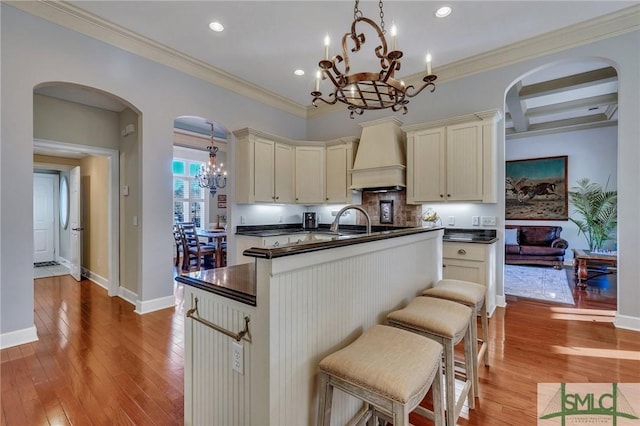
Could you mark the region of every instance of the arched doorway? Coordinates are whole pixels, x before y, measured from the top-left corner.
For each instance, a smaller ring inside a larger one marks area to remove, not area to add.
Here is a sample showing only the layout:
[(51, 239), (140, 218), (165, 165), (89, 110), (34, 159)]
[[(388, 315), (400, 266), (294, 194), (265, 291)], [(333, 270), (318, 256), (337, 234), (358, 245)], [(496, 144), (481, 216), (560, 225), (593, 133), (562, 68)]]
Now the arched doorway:
[[(560, 301), (561, 297), (553, 292), (553, 287), (537, 292), (530, 288), (519, 294), (513, 268), (533, 268), (541, 266), (545, 263), (526, 256), (520, 238), (524, 226), (528, 231), (534, 226), (546, 226), (561, 227), (561, 237), (567, 241), (569, 246), (564, 255), (564, 271), (557, 275), (558, 280), (567, 280), (568, 285), (558, 287), (567, 294), (567, 286), (571, 293), (568, 297), (580, 305), (584, 302), (584, 307), (604, 307), (615, 310), (617, 306), (617, 277), (613, 274), (603, 274), (601, 279), (592, 281), (585, 292), (577, 292), (574, 285), (573, 262), (574, 249), (586, 248), (586, 241), (569, 217), (574, 217), (574, 210), (568, 200), (567, 191), (576, 186), (579, 179), (587, 178), (611, 189), (617, 188), (617, 104), (618, 80), (616, 70), (606, 61), (594, 57), (548, 64), (521, 76), (507, 89), (505, 97), (505, 178), (505, 226), (520, 228), (505, 233), (505, 251), (504, 293), (532, 297)], [(544, 192), (523, 189), (535, 188), (540, 165), (563, 158), (566, 162), (565, 179), (555, 181)], [(530, 177), (518, 174), (524, 166), (530, 167)], [(586, 300), (597, 294), (598, 305), (589, 305)], [(547, 270), (543, 279), (553, 280)], [(615, 246), (615, 237), (609, 244), (612, 250)], [(551, 207), (555, 203), (556, 211), (552, 214)]]
[[(121, 98), (98, 89), (67, 82), (48, 82), (34, 86), (34, 165), (56, 171), (63, 175), (72, 167), (79, 166), (84, 190), (80, 190), (84, 225), (80, 239), (84, 247), (82, 267), (83, 275), (107, 289), (110, 296), (120, 295), (127, 299), (127, 293), (137, 294), (139, 260), (130, 254), (138, 252), (139, 239), (122, 237), (131, 234), (127, 228), (127, 206), (132, 202), (138, 206), (136, 211), (140, 211), (139, 202), (120, 196), (120, 182), (138, 182), (139, 156), (129, 154), (139, 149), (138, 127), (140, 115), (136, 108)], [(69, 241), (72, 229), (61, 227), (59, 241)], [(70, 253), (61, 247), (60, 254), (63, 258)]]

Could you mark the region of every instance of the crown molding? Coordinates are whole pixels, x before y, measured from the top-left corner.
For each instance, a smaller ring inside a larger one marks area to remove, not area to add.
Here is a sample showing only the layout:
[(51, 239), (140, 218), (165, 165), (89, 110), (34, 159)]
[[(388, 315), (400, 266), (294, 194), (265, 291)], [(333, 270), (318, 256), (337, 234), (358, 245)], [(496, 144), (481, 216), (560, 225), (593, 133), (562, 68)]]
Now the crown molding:
[(40, 0), (36, 1), (3, 1), (18, 9), (56, 24), (104, 42), (139, 56), (167, 66), (218, 86), (300, 117), (307, 118), (306, 107), (248, 81), (240, 78), (176, 50), (138, 34), (65, 2), (53, 0)]
[[(434, 72), (438, 77), (436, 83), (440, 84), (499, 68), (515, 64), (527, 60), (555, 53), (589, 43), (635, 31), (640, 30), (640, 4), (587, 21), (566, 27), (477, 55), (442, 66), (434, 68)], [(318, 108), (308, 107), (308, 119), (333, 112), (337, 109), (337, 104), (330, 107), (320, 104)], [(423, 73), (416, 73), (404, 79), (407, 85), (413, 85), (417, 87), (422, 84)]]
[[(99, 40), (158, 63), (168, 66), (192, 76), (302, 118), (313, 118), (347, 108), (341, 105), (303, 106), (284, 97), (189, 56), (183, 53), (100, 18), (68, 3), (55, 0), (39, 0), (37, 1), (3, 1), (11, 6), (41, 18)], [(519, 42), (448, 64), (434, 69), (440, 83), (451, 81), (510, 65), (530, 59), (547, 55), (585, 44), (639, 30), (640, 26), (640, 5), (635, 5), (628, 8)], [(418, 73), (404, 78), (408, 83), (416, 85), (422, 80), (422, 74)]]

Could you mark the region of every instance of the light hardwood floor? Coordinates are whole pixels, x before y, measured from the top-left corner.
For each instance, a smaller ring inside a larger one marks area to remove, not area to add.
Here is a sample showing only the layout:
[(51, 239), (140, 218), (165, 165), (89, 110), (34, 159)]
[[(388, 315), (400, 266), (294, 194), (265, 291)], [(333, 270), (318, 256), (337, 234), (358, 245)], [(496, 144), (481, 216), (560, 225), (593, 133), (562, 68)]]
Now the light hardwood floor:
[[(35, 280), (35, 321), (40, 341), (1, 351), (1, 425), (61, 425), (68, 424), (91, 425), (179, 425), (183, 423), (184, 308), (180, 302), (177, 307), (140, 316), (134, 313), (133, 306), (118, 298), (108, 298), (105, 290), (86, 280), (77, 284), (69, 275)], [(582, 309), (589, 306), (583, 299), (578, 308), (509, 297), (507, 309), (499, 308), (490, 322), (490, 368), (480, 367), (480, 396), (473, 411), (464, 411), (459, 425), (535, 425), (537, 382), (640, 382), (640, 333), (613, 328), (613, 311)], [(412, 423), (418, 426), (431, 423), (412, 417)], [(181, 301), (181, 287), (177, 286), (177, 297)]]

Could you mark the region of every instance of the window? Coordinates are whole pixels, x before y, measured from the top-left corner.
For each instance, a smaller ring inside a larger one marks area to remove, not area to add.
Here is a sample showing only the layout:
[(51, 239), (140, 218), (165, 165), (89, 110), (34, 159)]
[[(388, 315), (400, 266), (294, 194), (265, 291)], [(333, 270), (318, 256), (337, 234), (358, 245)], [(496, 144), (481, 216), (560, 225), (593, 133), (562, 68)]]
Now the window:
[(197, 228), (206, 228), (208, 215), (206, 199), (207, 191), (200, 187), (195, 177), (203, 162), (194, 161), (186, 159), (174, 158), (173, 163), (173, 179), (174, 223), (185, 222), (193, 222)]

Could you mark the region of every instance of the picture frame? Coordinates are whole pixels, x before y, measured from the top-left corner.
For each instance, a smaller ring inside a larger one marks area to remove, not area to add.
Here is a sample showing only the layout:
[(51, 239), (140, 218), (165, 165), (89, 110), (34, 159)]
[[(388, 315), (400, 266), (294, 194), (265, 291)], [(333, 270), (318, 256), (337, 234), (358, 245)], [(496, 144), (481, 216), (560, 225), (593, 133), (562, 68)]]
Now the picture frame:
[(393, 210), (393, 200), (380, 200), (379, 205), (380, 203), (380, 224), (393, 224), (394, 211)]
[(226, 204), (227, 199), (227, 195), (225, 194), (218, 194), (217, 197), (217, 201), (220, 202), (225, 202)]
[(505, 220), (543, 220), (568, 221), (568, 204), (567, 171), (568, 156), (556, 156), (506, 161), (505, 172)]
[(227, 205), (226, 201), (223, 202), (219, 201), (218, 200), (217, 207), (222, 209), (226, 209)]

